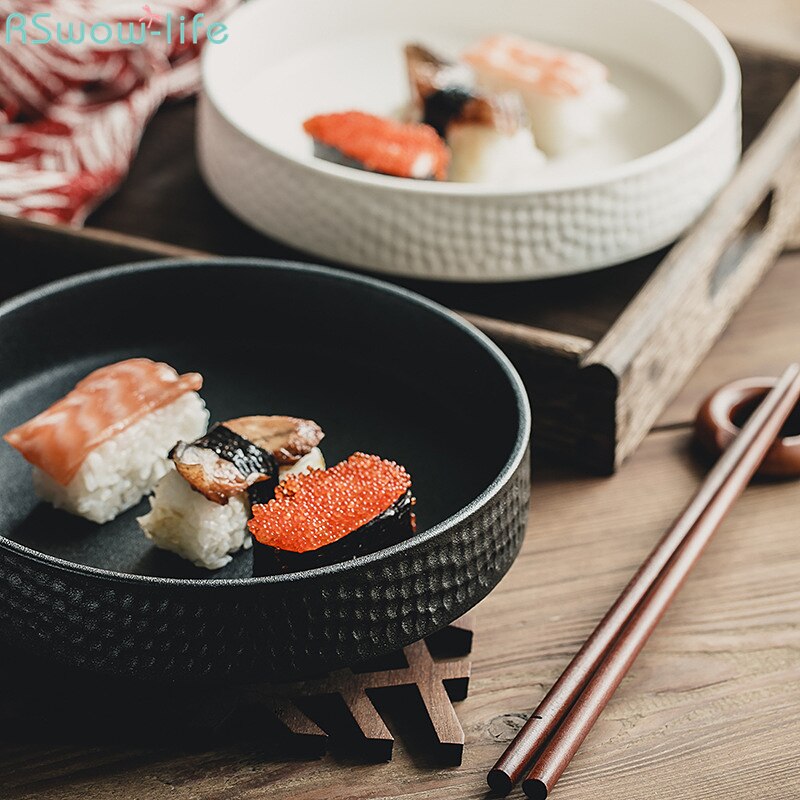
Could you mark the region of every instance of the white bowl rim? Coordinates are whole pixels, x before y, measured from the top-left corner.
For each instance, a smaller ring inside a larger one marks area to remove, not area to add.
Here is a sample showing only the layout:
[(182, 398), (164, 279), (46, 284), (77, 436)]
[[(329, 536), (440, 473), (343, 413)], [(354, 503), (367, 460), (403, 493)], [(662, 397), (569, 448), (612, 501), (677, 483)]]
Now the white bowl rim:
[[(588, 189), (635, 177), (665, 167), (677, 160), (728, 120), (741, 103), (741, 68), (731, 44), (715, 24), (686, 0), (641, 0), (662, 8), (678, 17), (701, 34), (715, 56), (721, 69), (722, 83), (718, 96), (709, 112), (688, 131), (667, 144), (651, 152), (617, 165), (596, 170), (587, 175), (551, 175), (542, 180), (505, 188), (491, 184), (424, 181), (385, 175), (351, 168), (316, 158), (304, 161), (254, 138), (233, 119), (210, 87), (216, 47), (205, 47), (201, 61), (203, 93), (223, 119), (239, 133), (273, 156), (286, 163), (321, 177), (358, 185), (381, 191), (395, 191), (451, 197), (504, 198)], [(251, 13), (256, 8), (274, 0), (254, 0), (239, 7), (227, 17), (227, 21)]]

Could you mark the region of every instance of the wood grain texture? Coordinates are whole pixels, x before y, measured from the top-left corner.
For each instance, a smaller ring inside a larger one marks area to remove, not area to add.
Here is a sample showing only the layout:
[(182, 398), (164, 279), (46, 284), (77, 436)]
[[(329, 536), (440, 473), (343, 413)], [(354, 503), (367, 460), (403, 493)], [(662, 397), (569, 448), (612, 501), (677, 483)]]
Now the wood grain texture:
[[(326, 731), (331, 737), (349, 738), (353, 747), (369, 761), (387, 761), (392, 758), (394, 739), (375, 703), (375, 696), (403, 689), (421, 701), (422, 718), (419, 727), (430, 727), (434, 737), (436, 756), (441, 763), (460, 765), (463, 753), (464, 733), (451, 702), (467, 697), (470, 672), (469, 660), (435, 659), (435, 636), (433, 643), (422, 641), (406, 646), (401, 653), (405, 663), (390, 667), (383, 665), (363, 671), (341, 670), (323, 678), (285, 688), (268, 686), (244, 689), (244, 697), (239, 701), (272, 704), (278, 699), (276, 712), (289, 733), (304, 738), (326, 736), (305, 713), (298, 713), (302, 700), (310, 701), (311, 708), (324, 697), (342, 701), (349, 715), (344, 724), (334, 725)], [(446, 631), (441, 631), (439, 640), (471, 644), (471, 615), (456, 622), (455, 629), (448, 638)], [(353, 730), (349, 737), (341, 736), (348, 727)], [(459, 652), (459, 657), (468, 654), (467, 650)], [(457, 635), (469, 631), (469, 637)], [(293, 701), (293, 709), (284, 700)]]
[[(758, 52), (792, 61), (800, 61), (800, 4), (795, 0), (765, 0), (756, 4), (750, 0), (688, 0), (718, 25), (729, 38), (736, 42), (739, 50), (748, 49), (752, 58)], [(745, 86), (745, 93), (752, 87), (752, 91), (763, 93), (773, 91), (783, 80), (783, 76), (774, 72), (765, 79), (765, 85), (761, 87)], [(789, 247), (800, 248), (800, 225), (789, 241)]]
[(735, 317), (713, 350), (713, 356), (700, 364), (687, 383), (657, 422), (658, 427), (672, 426), (691, 422), (703, 398), (719, 386), (740, 377), (761, 375), (776, 376), (786, 365), (800, 356), (800, 254), (788, 254), (781, 258)]
[(619, 380), (619, 394), (616, 408), (614, 465), (618, 466), (635, 449), (679, 387), (684, 383), (734, 314), (774, 262), (800, 218), (800, 82), (797, 82), (759, 137), (744, 156), (740, 169), (694, 228), (676, 244), (601, 341), (582, 360), (582, 366), (606, 366)]
[[(391, 764), (359, 766), (336, 752), (310, 763), (274, 758), (256, 737), (207, 744), (173, 740), (169, 745), (111, 741), (101, 729), (86, 741), (76, 739), (68, 718), (60, 731), (10, 727), (8, 706), (26, 702), (7, 690), (0, 703), (0, 797), (4, 800), (167, 800), (254, 800), (265, 796), (298, 800), (485, 798), (483, 776), (701, 479), (704, 462), (693, 451), (686, 421), (693, 413), (692, 398), (712, 379), (751, 373), (755, 364), (777, 351), (796, 357), (799, 257), (786, 255), (713, 350), (666, 418), (679, 427), (652, 432), (632, 459), (612, 478), (576, 478), (567, 471), (536, 471), (529, 530), (522, 554), (508, 576), (477, 610), (470, 697), (457, 708), (466, 735), (463, 766), (443, 769), (412, 737), (400, 737)], [(800, 536), (800, 484), (756, 484), (745, 493), (558, 787), (558, 798), (580, 800), (619, 796), (631, 800), (664, 800), (678, 796), (702, 800), (751, 800), (752, 796), (800, 797), (798, 697), (800, 693)], [(410, 719), (401, 708), (387, 718), (391, 731), (407, 731)]]
[[(699, 481), (702, 470), (688, 451), (689, 433), (684, 429), (653, 433), (622, 472), (610, 479), (574, 479), (559, 473), (540, 474), (534, 489), (530, 531), (522, 555), (500, 587), (478, 609), (470, 696), (457, 709), (467, 737), (463, 767), (444, 770), (420, 747), (397, 743), (393, 762), (377, 766), (358, 766), (333, 754), (313, 763), (273, 761), (256, 742), (222, 742), (211, 748), (192, 746), (136, 747), (97, 741), (86, 747), (45, 732), (22, 741), (5, 725), (0, 736), (0, 782), (5, 800), (53, 799), (215, 800), (222, 794), (231, 800), (269, 797), (309, 800), (388, 798), (436, 800), (484, 797), (484, 773), (586, 635)], [(797, 484), (753, 486), (740, 501), (559, 786), (557, 797), (570, 800), (620, 796), (633, 800), (676, 797), (750, 799), (756, 791), (768, 790), (771, 797), (792, 798), (800, 793), (796, 756), (800, 745), (797, 699), (800, 695), (799, 542), (797, 535), (800, 495)]]
[(794, 0), (765, 0), (755, 3), (750, 0), (690, 0), (691, 3), (721, 27), (724, 33), (737, 41), (746, 43), (753, 47), (790, 57), (800, 58), (800, 5)]

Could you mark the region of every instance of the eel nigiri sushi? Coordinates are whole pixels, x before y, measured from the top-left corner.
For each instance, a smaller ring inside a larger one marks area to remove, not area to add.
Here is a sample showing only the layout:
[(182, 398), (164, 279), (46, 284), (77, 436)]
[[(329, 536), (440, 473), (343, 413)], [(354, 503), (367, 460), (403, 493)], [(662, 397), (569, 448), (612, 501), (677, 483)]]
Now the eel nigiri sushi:
[(474, 68), (482, 86), (493, 91), (518, 91), (525, 102), (538, 145), (549, 155), (559, 155), (597, 137), (607, 123), (625, 107), (627, 101), (623, 92), (608, 82), (609, 72), (606, 66), (588, 55), (511, 35), (494, 35), (481, 40), (464, 52), (463, 59)]
[(247, 525), (254, 538), (254, 574), (258, 576), (296, 571), (333, 564), (388, 547), (412, 535), (415, 529), (414, 500), (411, 491), (411, 478), (402, 466), (374, 455), (355, 453), (346, 460), (326, 470), (288, 477), (279, 484), (269, 502), (253, 505), (253, 517)]
[(170, 469), (168, 454), (177, 439), (198, 437), (207, 427), (208, 417), (204, 402), (197, 393), (203, 383), (199, 373), (178, 374), (171, 366), (144, 358), (134, 358), (100, 368), (81, 380), (69, 394), (31, 420), (8, 432), (4, 438), (33, 465), (33, 482), (38, 495), (55, 506), (98, 523), (109, 521), (141, 500)]
[(214, 425), (207, 434), (190, 443), (179, 441), (169, 454), (175, 466), (158, 485), (151, 500), (151, 511), (138, 520), (146, 536), (158, 547), (174, 552), (201, 567), (217, 569), (230, 562), (233, 553), (252, 544), (246, 530), (252, 502), (266, 496), (272, 497), (279, 478), (313, 469), (325, 469), (325, 463), (318, 445), (325, 434), (313, 421), (283, 416), (249, 416), (230, 420)]
[(450, 158), (449, 151), (434, 129), (425, 124), (405, 123), (356, 111), (317, 115), (305, 121), (304, 130), (313, 138), (315, 155), (319, 158), (368, 171), (407, 178), (442, 180), (446, 179)]
[(462, 182), (479, 182), (512, 184), (529, 179), (545, 162), (545, 156), (536, 146), (522, 101), (517, 93), (495, 93), (477, 88), (474, 72), (465, 64), (446, 61), (420, 45), (412, 44), (404, 48), (415, 118), (433, 127), (451, 148), (452, 160), (449, 175), (450, 180)]

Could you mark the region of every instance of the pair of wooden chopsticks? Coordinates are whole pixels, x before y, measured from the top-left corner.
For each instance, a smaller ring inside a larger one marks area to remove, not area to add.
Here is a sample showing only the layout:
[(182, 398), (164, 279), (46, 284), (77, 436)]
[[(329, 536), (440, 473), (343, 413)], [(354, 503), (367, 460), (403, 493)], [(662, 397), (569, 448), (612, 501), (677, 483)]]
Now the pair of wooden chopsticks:
[(800, 398), (800, 365), (792, 364), (750, 418), (739, 435), (719, 459), (696, 494), (645, 561), (487, 776), (491, 790), (507, 795), (532, 763), (522, 788), (529, 798), (543, 800), (553, 788), (639, 653), (728, 511), (752, 478)]

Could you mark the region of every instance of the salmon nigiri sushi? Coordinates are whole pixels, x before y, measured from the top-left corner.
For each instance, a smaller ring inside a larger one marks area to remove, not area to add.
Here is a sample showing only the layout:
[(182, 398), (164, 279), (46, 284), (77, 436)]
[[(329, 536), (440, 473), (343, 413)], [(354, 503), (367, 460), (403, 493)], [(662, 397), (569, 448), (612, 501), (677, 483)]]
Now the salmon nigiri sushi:
[(492, 35), (478, 42), (463, 53), (463, 58), (475, 71), (481, 85), (492, 91), (518, 91), (525, 103), (538, 146), (551, 156), (561, 155), (597, 137), (609, 120), (623, 110), (627, 102), (625, 94), (609, 82), (609, 71), (603, 63), (585, 54), (510, 35)]
[(450, 154), (446, 145), (431, 126), (423, 124), (405, 123), (357, 111), (317, 115), (305, 121), (304, 130), (313, 138), (315, 155), (322, 159), (372, 172), (414, 179), (444, 180), (447, 176)]
[(144, 358), (134, 358), (100, 368), (83, 379), (66, 396), (32, 419), (7, 433), (3, 438), (33, 465), (33, 482), (38, 495), (55, 506), (98, 523), (109, 521), (141, 500), (171, 468), (168, 454), (177, 440), (193, 440), (205, 432), (209, 420), (205, 404), (197, 392), (202, 387), (202, 377), (197, 373), (178, 374), (171, 366)]

